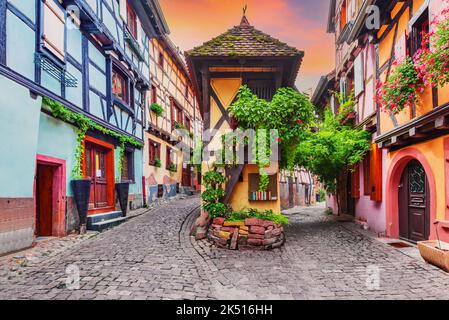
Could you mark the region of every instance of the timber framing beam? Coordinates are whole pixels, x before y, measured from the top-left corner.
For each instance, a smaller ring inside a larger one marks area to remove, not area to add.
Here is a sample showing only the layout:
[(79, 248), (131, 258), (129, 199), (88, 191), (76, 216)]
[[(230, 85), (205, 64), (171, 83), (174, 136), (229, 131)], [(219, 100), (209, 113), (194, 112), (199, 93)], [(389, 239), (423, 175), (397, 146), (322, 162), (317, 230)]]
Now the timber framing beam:
[(422, 116), (414, 119), (408, 123), (392, 130), (391, 131), (379, 136), (375, 141), (381, 148), (395, 149), (399, 148), (420, 142), (426, 141), (449, 133), (449, 104), (445, 104)]

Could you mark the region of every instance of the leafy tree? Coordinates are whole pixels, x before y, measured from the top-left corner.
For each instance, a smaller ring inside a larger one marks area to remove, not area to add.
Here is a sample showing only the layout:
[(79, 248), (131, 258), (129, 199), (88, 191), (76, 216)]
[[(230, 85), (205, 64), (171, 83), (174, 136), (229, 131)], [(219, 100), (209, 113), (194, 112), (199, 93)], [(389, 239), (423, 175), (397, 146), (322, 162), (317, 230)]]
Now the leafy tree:
[[(326, 109), (323, 122), (319, 124), (315, 132), (310, 131), (300, 143), (296, 146), (296, 156), (295, 163), (300, 166), (303, 166), (317, 176), (324, 185), (328, 192), (335, 194), (339, 187), (338, 182), (339, 175), (343, 172), (348, 172), (356, 164), (361, 161), (370, 147), (370, 134), (366, 131), (341, 124), (339, 117), (334, 115), (330, 109)], [(337, 202), (339, 205), (340, 200), (337, 193)]]
[(231, 115), (238, 120), (239, 127), (243, 129), (261, 129), (270, 130), (274, 129), (278, 131), (278, 142), (281, 149), (281, 166), (286, 167), (293, 164), (294, 156), (294, 149), (297, 143), (302, 139), (304, 132), (308, 130), (313, 123), (314, 119), (314, 108), (308, 97), (294, 89), (290, 88), (279, 88), (271, 101), (258, 98), (247, 86), (242, 86), (239, 91), (237, 101), (230, 108)]

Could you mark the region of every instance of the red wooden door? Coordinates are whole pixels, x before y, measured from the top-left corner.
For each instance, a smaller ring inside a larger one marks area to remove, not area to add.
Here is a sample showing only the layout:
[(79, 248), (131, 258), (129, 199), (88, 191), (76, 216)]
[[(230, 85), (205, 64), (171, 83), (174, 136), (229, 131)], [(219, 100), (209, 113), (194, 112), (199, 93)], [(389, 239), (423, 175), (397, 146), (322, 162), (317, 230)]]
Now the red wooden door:
[(89, 210), (98, 209), (108, 207), (108, 192), (107, 173), (109, 169), (108, 166), (107, 156), (108, 150), (100, 146), (94, 145), (95, 144), (86, 143), (85, 153), (86, 161), (86, 173), (87, 177), (91, 178), (92, 183), (91, 190), (89, 205)]
[(429, 196), (428, 191), (429, 189), (427, 177), (423, 167), (417, 160), (412, 160), (408, 165), (404, 171), (399, 188), (398, 198), (399, 206), (399, 227), (400, 237), (414, 242), (426, 240), (429, 238), (430, 229), (429, 202)]
[(36, 203), (37, 209), (35, 234), (38, 236), (52, 236), (53, 204), (53, 176), (54, 168), (50, 166), (39, 165), (37, 166), (36, 187)]

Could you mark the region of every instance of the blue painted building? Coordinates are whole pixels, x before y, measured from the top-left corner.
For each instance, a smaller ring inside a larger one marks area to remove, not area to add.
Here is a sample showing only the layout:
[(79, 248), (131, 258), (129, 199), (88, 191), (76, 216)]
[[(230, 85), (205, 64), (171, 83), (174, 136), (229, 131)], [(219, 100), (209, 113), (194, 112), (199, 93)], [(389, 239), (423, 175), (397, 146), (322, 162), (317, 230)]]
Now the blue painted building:
[[(45, 96), (74, 112), (84, 115), (104, 128), (143, 143), (148, 91), (151, 87), (149, 72), (150, 65), (149, 50), (150, 39), (166, 33), (168, 29), (157, 0), (0, 0), (0, 115), (0, 254), (30, 246), (37, 236), (63, 236), (79, 229), (79, 223), (70, 186), (71, 172), (75, 163), (78, 129), (73, 123), (65, 122), (54, 116), (49, 107), (42, 103)], [(114, 187), (115, 181), (131, 181), (129, 207), (134, 208), (143, 206), (142, 176), (143, 148), (126, 145), (121, 178), (118, 169), (120, 143), (117, 138), (100, 130), (89, 130), (84, 141), (82, 168), (84, 176), (93, 179), (89, 207), (89, 217), (114, 212), (118, 209)]]

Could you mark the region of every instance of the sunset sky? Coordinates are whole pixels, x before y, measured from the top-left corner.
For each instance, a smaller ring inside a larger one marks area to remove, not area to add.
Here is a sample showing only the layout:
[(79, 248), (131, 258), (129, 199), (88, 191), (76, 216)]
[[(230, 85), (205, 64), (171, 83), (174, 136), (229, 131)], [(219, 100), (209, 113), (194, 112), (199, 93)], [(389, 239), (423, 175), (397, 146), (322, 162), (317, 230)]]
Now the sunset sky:
[(329, 73), (334, 65), (334, 35), (326, 33), (326, 24), (329, 6), (329, 0), (159, 0), (171, 31), (171, 38), (178, 47), (183, 51), (190, 49), (219, 35), (240, 22), (244, 5), (248, 4), (247, 17), (250, 23), (258, 29), (306, 52), (305, 57), (297, 81), (298, 88), (305, 91), (310, 88), (315, 88), (320, 76)]

